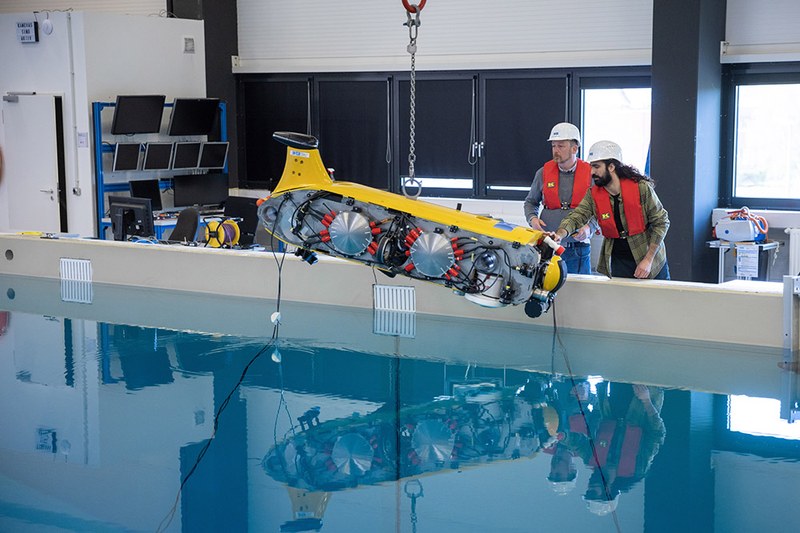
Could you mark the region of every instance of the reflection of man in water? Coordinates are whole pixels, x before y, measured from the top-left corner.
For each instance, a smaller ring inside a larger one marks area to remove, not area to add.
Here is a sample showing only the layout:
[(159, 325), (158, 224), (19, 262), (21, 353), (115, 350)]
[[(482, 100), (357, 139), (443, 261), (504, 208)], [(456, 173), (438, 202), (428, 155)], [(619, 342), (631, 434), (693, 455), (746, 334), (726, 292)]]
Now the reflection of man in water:
[(663, 389), (636, 384), (609, 383), (598, 384), (598, 421), (593, 429), (594, 445), (588, 463), (594, 468), (584, 498), (590, 511), (599, 515), (605, 515), (616, 510), (620, 493), (628, 491), (646, 475), (665, 438), (665, 427), (660, 414), (664, 399)]
[(576, 457), (572, 449), (559, 441), (552, 449), (553, 454), (550, 471), (547, 478), (554, 492), (560, 495), (565, 495), (572, 491), (576, 486), (578, 472), (577, 468)]
[(593, 411), (597, 396), (591, 393), (590, 384), (584, 379), (571, 379), (563, 381), (555, 379), (551, 385), (551, 404), (558, 410), (559, 416), (557, 443), (551, 448), (544, 451), (552, 454), (551, 467), (547, 479), (553, 491), (563, 496), (575, 489), (578, 472), (579, 451), (588, 447), (588, 433), (585, 416), (590, 416)]

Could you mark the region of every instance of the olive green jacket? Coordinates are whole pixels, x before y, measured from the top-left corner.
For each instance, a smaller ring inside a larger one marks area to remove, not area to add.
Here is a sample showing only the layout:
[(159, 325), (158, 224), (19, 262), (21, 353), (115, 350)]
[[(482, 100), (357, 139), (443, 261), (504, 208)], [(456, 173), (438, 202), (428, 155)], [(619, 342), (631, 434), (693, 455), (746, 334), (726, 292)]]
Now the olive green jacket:
[[(659, 274), (667, 259), (664, 240), (670, 224), (667, 211), (663, 206), (650, 183), (646, 181), (639, 181), (640, 200), (643, 211), (646, 228), (645, 232), (627, 237), (633, 256), (637, 263), (643, 261), (651, 243), (655, 243), (658, 248), (648, 277), (652, 278)], [(579, 205), (561, 222), (559, 229), (564, 229), (569, 235), (584, 225), (593, 217), (597, 216), (597, 210), (590, 188)], [(611, 277), (611, 254), (614, 240), (604, 237), (597, 266), (597, 271), (602, 274)], [(625, 205), (621, 204), (621, 217), (623, 226), (627, 230), (628, 226), (624, 210)]]

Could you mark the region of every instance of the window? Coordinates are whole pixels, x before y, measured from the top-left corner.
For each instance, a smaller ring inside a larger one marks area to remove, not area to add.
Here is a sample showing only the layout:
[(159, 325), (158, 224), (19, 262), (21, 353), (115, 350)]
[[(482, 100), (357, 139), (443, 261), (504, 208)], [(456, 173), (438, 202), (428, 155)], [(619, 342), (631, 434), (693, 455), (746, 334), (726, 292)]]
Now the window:
[(740, 395), (732, 395), (729, 399), (729, 430), (753, 435), (770, 436), (785, 439), (800, 440), (800, 427), (781, 418), (781, 404), (780, 400), (769, 398), (759, 398)]
[(800, 149), (800, 108), (797, 104), (800, 99), (800, 84), (777, 84), (737, 85), (735, 91), (735, 122), (733, 170), (733, 196), (741, 198), (767, 198), (800, 199)]
[(566, 74), (541, 76), (519, 73), (490, 73), (485, 76), (482, 88), (484, 107), (481, 122), (485, 131), (480, 138), (485, 144), (481, 151), (486, 195), (491, 198), (522, 199), (528, 194), (535, 171), (552, 158), (551, 146), (547, 140), (554, 124), (564, 121), (567, 113), (567, 94), (568, 82)]
[[(469, 197), (474, 195), (475, 160), (470, 158), (474, 129), (473, 114), (475, 110), (474, 82), (472, 77), (455, 74), (442, 76), (437, 74), (419, 73), (416, 79), (415, 110), (415, 177), (421, 182), (424, 196)], [(399, 147), (398, 151), (399, 175), (401, 179), (409, 174), (408, 160), (410, 148), (410, 83), (404, 80), (399, 82)], [(409, 185), (409, 193), (417, 192), (415, 185)]]
[(272, 135), (275, 131), (310, 132), (310, 94), (309, 81), (305, 79), (289, 80), (262, 80), (255, 78), (242, 83), (241, 100), (244, 112), (244, 118), (240, 120), (245, 146), (245, 175), (240, 177), (239, 184), (244, 187), (273, 189), (280, 179), (284, 167), (286, 155), (286, 147), (272, 139)]
[(621, 146), (625, 164), (632, 165), (645, 173), (649, 173), (649, 153), (651, 122), (651, 88), (599, 88), (585, 89), (581, 90), (582, 104), (582, 153), (584, 158), (590, 146), (597, 141), (606, 140), (614, 141)]
[(326, 167), (334, 169), (334, 175), (337, 180), (358, 183), (381, 189), (389, 188), (390, 172), (390, 163), (387, 152), (390, 119), (387, 104), (389, 91), (387, 79), (333, 79), (323, 78), (317, 80), (320, 154)]

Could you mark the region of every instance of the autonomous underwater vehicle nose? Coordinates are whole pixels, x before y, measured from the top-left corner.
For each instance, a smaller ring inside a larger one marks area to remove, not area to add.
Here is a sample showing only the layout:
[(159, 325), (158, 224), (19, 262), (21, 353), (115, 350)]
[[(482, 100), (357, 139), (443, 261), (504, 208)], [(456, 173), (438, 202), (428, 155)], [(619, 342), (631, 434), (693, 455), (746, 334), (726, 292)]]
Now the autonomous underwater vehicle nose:
[(281, 179), (270, 196), (259, 201), (258, 216), (267, 231), (282, 242), (298, 247), (297, 254), (312, 264), (314, 251), (375, 267), (391, 277), (401, 275), (438, 284), (451, 289), (473, 303), (488, 307), (525, 304), (525, 312), (535, 318), (548, 309), (556, 293), (566, 280), (566, 270), (559, 256), (563, 249), (542, 232), (485, 216), (477, 215), (357, 184), (332, 180), (322, 161), (316, 137), (293, 132), (275, 132), (272, 137), (287, 146), (287, 158)]

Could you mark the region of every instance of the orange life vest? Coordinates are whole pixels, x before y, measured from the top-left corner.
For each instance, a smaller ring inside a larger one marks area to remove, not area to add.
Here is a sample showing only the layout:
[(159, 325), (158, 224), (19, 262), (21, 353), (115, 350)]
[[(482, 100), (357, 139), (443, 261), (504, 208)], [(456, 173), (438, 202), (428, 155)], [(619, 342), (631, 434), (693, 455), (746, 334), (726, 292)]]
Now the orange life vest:
[[(639, 234), (644, 232), (646, 228), (639, 191), (638, 182), (628, 179), (620, 179), (622, 202), (628, 228), (626, 236)], [(591, 191), (596, 208), (596, 216), (602, 235), (607, 238), (621, 238), (617, 229), (609, 193), (604, 187), (592, 186)]]
[[(629, 425), (624, 425), (623, 441), (619, 450), (619, 457), (615, 457), (617, 469), (617, 475), (621, 477), (630, 477), (634, 475), (636, 470), (636, 460), (640, 448), (643, 433), (641, 427)], [(617, 420), (604, 420), (600, 424), (595, 436), (595, 450), (594, 465), (602, 468), (607, 465), (608, 457), (615, 434), (618, 428)]]
[[(559, 169), (558, 164), (554, 161), (550, 160), (543, 166), (543, 202), (546, 209), (560, 209), (565, 208), (560, 199), (559, 194)], [(578, 159), (574, 174), (572, 196), (569, 207), (574, 208), (578, 205), (585, 195), (591, 184), (591, 166), (585, 161)]]
[[(621, 476), (629, 477), (635, 474), (636, 460), (640, 449), (643, 432), (641, 427), (625, 424), (624, 428), (623, 441), (619, 450), (619, 457), (614, 458), (618, 469), (617, 474)], [(611, 445), (618, 427), (617, 420), (603, 420), (599, 425), (594, 438), (595, 446), (595, 455), (592, 462), (594, 466), (606, 467)], [(578, 414), (569, 416), (570, 431), (574, 433), (590, 435), (584, 417)]]

